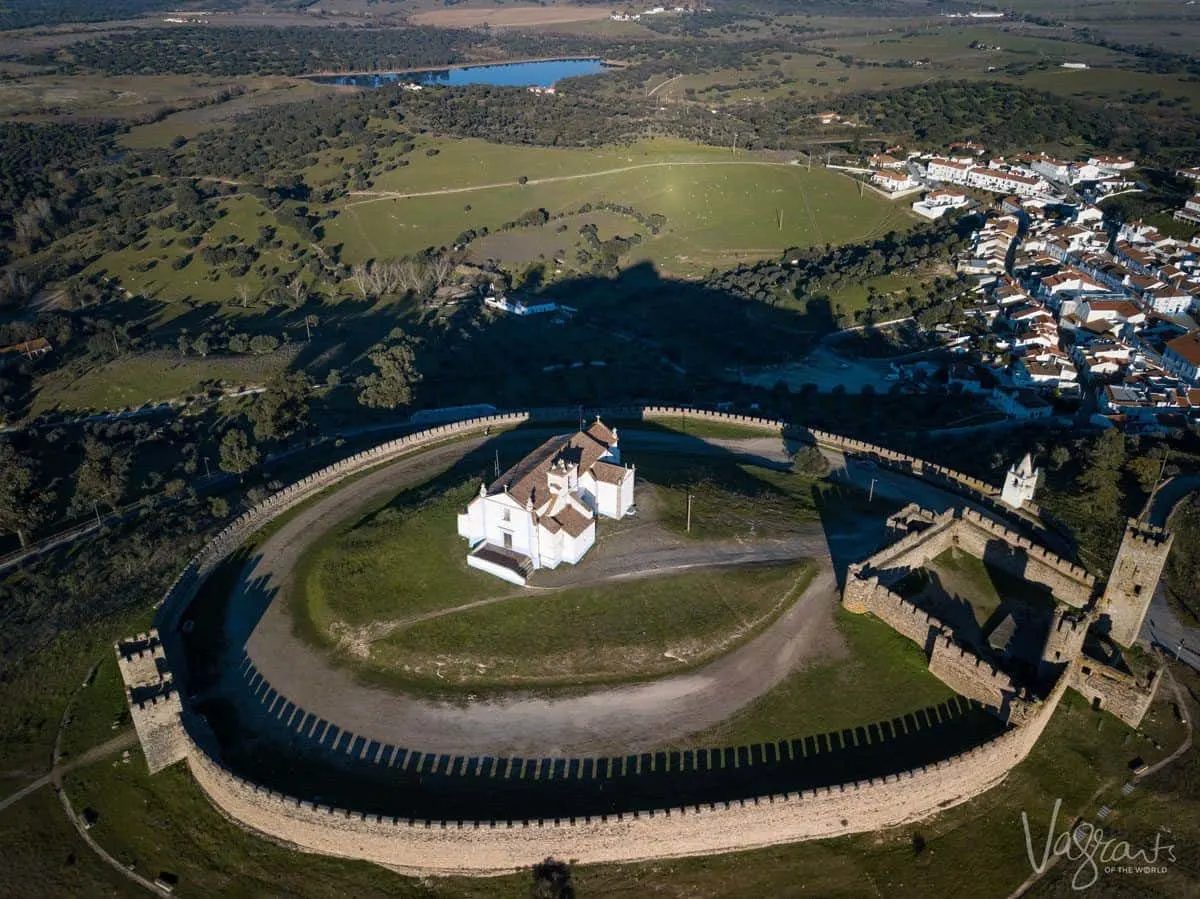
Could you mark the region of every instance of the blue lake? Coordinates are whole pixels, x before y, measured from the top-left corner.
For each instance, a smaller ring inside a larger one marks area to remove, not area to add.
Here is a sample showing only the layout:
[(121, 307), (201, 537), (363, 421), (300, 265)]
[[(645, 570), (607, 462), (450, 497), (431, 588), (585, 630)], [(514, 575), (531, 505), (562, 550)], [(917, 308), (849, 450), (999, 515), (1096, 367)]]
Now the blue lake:
[(587, 59), (561, 59), (503, 64), (469, 66), (425, 71), (351, 75), (317, 76), (311, 79), (319, 83), (373, 88), (399, 83), (413, 83), (435, 86), (460, 86), (481, 84), (499, 86), (528, 87), (549, 87), (564, 78), (602, 73), (606, 68), (601, 58)]

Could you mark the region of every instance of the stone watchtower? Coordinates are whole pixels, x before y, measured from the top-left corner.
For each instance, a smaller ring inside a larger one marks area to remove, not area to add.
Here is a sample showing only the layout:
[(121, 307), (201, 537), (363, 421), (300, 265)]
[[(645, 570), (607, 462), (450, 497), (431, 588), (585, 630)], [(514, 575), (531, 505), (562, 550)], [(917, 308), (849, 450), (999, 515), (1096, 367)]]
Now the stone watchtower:
[(1164, 529), (1130, 520), (1107, 584), (1100, 609), (1111, 620), (1111, 636), (1119, 645), (1130, 646), (1136, 642), (1148, 607), (1157, 587), (1173, 541), (1173, 535)]
[(1019, 509), (1024, 503), (1033, 501), (1037, 486), (1040, 472), (1034, 465), (1030, 454), (1026, 454), (1020, 463), (1012, 466), (1007, 473), (1001, 495), (1001, 499), (1003, 503), (1014, 509)]

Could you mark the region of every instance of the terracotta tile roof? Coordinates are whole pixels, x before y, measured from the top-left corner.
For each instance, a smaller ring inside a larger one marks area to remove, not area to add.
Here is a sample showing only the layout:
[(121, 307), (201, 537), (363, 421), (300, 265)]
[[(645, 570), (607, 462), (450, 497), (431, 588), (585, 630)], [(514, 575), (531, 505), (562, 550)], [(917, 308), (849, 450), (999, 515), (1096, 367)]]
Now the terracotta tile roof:
[(574, 538), (581, 536), (588, 528), (594, 524), (594, 519), (585, 516), (571, 505), (568, 504), (560, 511), (553, 516), (553, 520), (557, 521), (568, 534)]
[(506, 490), (516, 502), (522, 505), (532, 502), (536, 508), (550, 499), (547, 476), (552, 466), (560, 460), (568, 466), (577, 466), (580, 475), (592, 469), (616, 439), (615, 433), (597, 419), (586, 431), (568, 435), (560, 435), (549, 439), (511, 468), (489, 486), (489, 495)]
[(1200, 329), (1180, 336), (1168, 342), (1166, 348), (1192, 365), (1200, 366)]
[(591, 467), (591, 472), (598, 482), (602, 482), (611, 484), (620, 485), (623, 481), (629, 470), (621, 466), (602, 461), (598, 461)]

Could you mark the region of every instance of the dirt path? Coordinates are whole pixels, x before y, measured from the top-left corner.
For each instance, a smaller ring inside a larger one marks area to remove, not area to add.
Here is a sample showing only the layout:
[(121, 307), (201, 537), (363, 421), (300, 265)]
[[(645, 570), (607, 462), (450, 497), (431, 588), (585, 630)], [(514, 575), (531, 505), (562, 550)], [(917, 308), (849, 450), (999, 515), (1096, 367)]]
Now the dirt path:
[[(416, 750), (469, 755), (549, 755), (639, 752), (718, 724), (775, 686), (802, 665), (841, 651), (832, 615), (839, 597), (833, 563), (860, 558), (871, 550), (878, 536), (867, 526), (828, 541), (821, 525), (815, 522), (778, 550), (783, 558), (810, 558), (820, 567), (805, 593), (773, 623), (744, 645), (695, 671), (632, 686), (600, 688), (579, 695), (547, 698), (521, 694), (489, 701), (454, 703), (414, 698), (360, 683), (352, 672), (333, 666), (327, 656), (296, 637), (286, 600), (289, 575), (307, 548), (331, 527), (365, 506), (431, 478), (486, 441), (485, 437), (439, 447), (375, 471), (301, 511), (268, 540), (242, 574), (226, 625), (231, 657), (224, 660), (222, 693), (238, 705), (248, 721), (273, 721), (260, 699), (286, 698), (274, 706), (275, 715), (290, 704), (359, 737)], [(883, 470), (846, 464), (839, 454), (831, 453), (836, 479), (902, 501), (916, 501), (937, 511), (963, 501), (925, 482)], [(639, 432), (624, 430), (621, 443), (635, 462), (638, 443), (660, 450), (743, 454), (764, 461), (784, 452), (782, 438), (702, 441), (691, 435)], [(272, 689), (251, 694), (241, 670), (242, 649)], [(742, 557), (751, 561), (765, 544), (745, 543)], [(653, 559), (629, 559), (629, 566), (645, 570)], [(323, 726), (296, 739), (319, 739)], [(730, 549), (728, 558), (733, 563), (739, 552)]]
[(54, 767), (51, 771), (0, 801), (0, 812), (41, 788), (51, 783), (58, 783), (63, 775), (71, 771), (104, 759), (122, 750), (131, 748), (137, 745), (137, 734), (131, 729), (126, 732), (86, 751), (68, 762)]
[(530, 179), (523, 185), (514, 180), (478, 185), (409, 193), (381, 191), (350, 191), (350, 196), (362, 196), (371, 198), (346, 204), (346, 209), (382, 200), (412, 199), (524, 186), (532, 186), (601, 177), (638, 170), (682, 166), (692, 167), (711, 166), (743, 166), (794, 167), (794, 163), (753, 160), (729, 160), (725, 161), (685, 161), (645, 163), (585, 173)]
[[(727, 655), (693, 672), (626, 687), (600, 689), (581, 695), (550, 699), (526, 695), (463, 705), (413, 698), (358, 683), (352, 673), (332, 666), (324, 654), (296, 638), (286, 600), (289, 574), (304, 551), (330, 527), (375, 500), (428, 479), (484, 442), (480, 439), (438, 448), (422, 456), (388, 466), (351, 484), (301, 512), (262, 545), (260, 557), (247, 566), (231, 607), (251, 610), (240, 623), (231, 617), (230, 646), (244, 648), (257, 669), (275, 690), (303, 709), (357, 735), (388, 744), (460, 754), (576, 754), (600, 751), (638, 751), (716, 725), (781, 681), (802, 664), (838, 647), (832, 616), (838, 593), (825, 537), (818, 523), (792, 541), (739, 546), (732, 542), (723, 550), (722, 561), (813, 558), (821, 567), (803, 596), (759, 635)], [(627, 560), (629, 571), (697, 563), (704, 559), (704, 547), (688, 547), (688, 553)], [(235, 659), (228, 659), (226, 687), (250, 715), (264, 713), (247, 691)], [(654, 442), (694, 447), (696, 438), (658, 434)], [(749, 442), (758, 455), (763, 448), (756, 437)], [(262, 617), (254, 623), (255, 609), (266, 604)]]

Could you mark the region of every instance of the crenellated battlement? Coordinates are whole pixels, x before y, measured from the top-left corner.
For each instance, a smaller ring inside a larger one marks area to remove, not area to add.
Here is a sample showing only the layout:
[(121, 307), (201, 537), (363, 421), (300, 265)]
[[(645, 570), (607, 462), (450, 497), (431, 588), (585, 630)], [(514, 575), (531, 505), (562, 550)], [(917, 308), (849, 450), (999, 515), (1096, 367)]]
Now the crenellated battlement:
[[(148, 633), (115, 646), (124, 674), (147, 662), (154, 670), (136, 683), (152, 691), (130, 707), (151, 771), (185, 756), (198, 783), (221, 809), (239, 822), (307, 850), (374, 861), (402, 870), (424, 873), (501, 873), (548, 853), (589, 863), (694, 855), (872, 830), (911, 822), (967, 800), (997, 784), (1031, 750), (1065, 689), (1065, 678), (1042, 703), (1017, 696), (1010, 677), (956, 644), (942, 622), (883, 586), (869, 565), (853, 566), (847, 584), (847, 608), (854, 591), (864, 610), (901, 625), (901, 632), (932, 652), (949, 671), (965, 673), (988, 700), (1001, 695), (999, 710), (1014, 727), (985, 744), (934, 763), (882, 776), (789, 793), (608, 815), (514, 821), (443, 821), (391, 818), (326, 805), (276, 792), (249, 782), (228, 771), (181, 727), (180, 700), (160, 645)], [(485, 417), (433, 428), (386, 443), (328, 467), (272, 495), (231, 522), (189, 561), (164, 596), (158, 619), (164, 633), (175, 626), (207, 576), (266, 522), (349, 476), (453, 439), (472, 436), (533, 419), (575, 420), (577, 409), (556, 419), (554, 409)], [(813, 431), (819, 444), (876, 459), (894, 469), (939, 482), (991, 510), (999, 490), (981, 481), (887, 448)], [(646, 418), (681, 414), (782, 432), (787, 422), (669, 407), (640, 407), (623, 411)], [(963, 526), (951, 516), (946, 529)], [(272, 707), (291, 706), (276, 696)]]
[(1124, 646), (1131, 646), (1138, 638), (1143, 622), (1167, 561), (1174, 538), (1173, 534), (1167, 530), (1130, 519), (1127, 523), (1123, 539), (1108, 580), (1101, 603), (1101, 609), (1110, 618), (1112, 638)]

